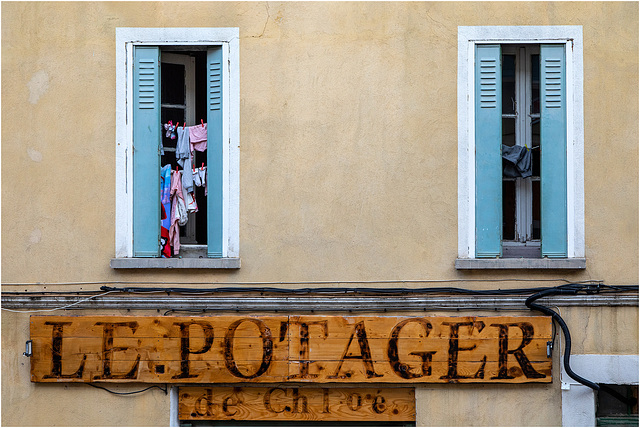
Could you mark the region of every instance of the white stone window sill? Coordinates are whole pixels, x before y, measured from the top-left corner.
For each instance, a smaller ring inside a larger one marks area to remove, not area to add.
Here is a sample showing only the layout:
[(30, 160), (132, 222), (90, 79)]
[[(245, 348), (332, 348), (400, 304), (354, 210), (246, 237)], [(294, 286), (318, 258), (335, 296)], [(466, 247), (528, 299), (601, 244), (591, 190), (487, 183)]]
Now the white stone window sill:
[(575, 270), (586, 269), (586, 258), (566, 258), (562, 259), (540, 258), (506, 258), (484, 259), (458, 258), (455, 261), (455, 268), (460, 270), (481, 269), (564, 269)]
[(241, 264), (240, 258), (198, 258), (186, 257), (184, 258), (113, 258), (110, 262), (110, 267), (114, 269), (239, 269)]

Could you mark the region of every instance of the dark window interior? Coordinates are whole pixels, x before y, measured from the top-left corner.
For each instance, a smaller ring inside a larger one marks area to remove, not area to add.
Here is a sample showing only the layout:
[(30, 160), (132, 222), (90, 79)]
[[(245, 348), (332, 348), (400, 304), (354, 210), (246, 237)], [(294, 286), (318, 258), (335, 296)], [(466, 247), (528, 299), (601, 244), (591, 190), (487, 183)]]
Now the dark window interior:
[[(509, 245), (503, 245), (503, 257), (526, 257), (537, 258), (541, 257), (540, 242), (541, 237), (540, 218), (540, 130), (539, 105), (540, 77), (539, 54), (532, 54), (529, 59), (525, 57), (525, 47), (517, 47), (518, 54), (504, 52), (502, 56), (501, 66), (502, 92), (502, 144), (509, 147), (527, 145), (531, 153), (532, 178), (514, 178), (507, 175), (503, 175), (502, 196), (502, 240)], [(524, 60), (530, 61), (531, 67), (530, 74), (523, 67)], [(525, 95), (524, 84), (529, 85), (527, 89), (531, 95)], [(525, 127), (521, 118), (531, 121)], [(503, 167), (507, 166), (507, 161), (503, 161)]]
[(628, 404), (621, 401), (609, 394), (601, 390), (597, 392), (597, 401), (596, 420), (597, 426), (638, 426), (639, 422), (638, 415), (638, 385), (606, 385), (623, 396), (632, 399), (633, 404)]
[[(186, 116), (185, 108), (177, 106), (185, 104), (185, 70), (184, 65), (161, 62), (161, 123), (166, 124), (170, 119), (175, 125), (178, 121), (182, 127)], [(207, 119), (206, 108), (206, 51), (177, 51), (165, 50), (165, 52), (195, 57), (195, 111), (196, 123), (187, 123), (188, 126), (199, 124), (201, 119), (206, 123)], [(184, 245), (188, 243), (206, 245), (207, 241), (207, 205), (203, 187), (195, 186), (195, 198), (198, 204), (198, 212), (191, 214), (189, 221), (195, 221), (195, 242), (188, 242), (182, 239)], [(161, 159), (161, 166), (171, 164), (173, 170), (176, 166), (175, 151), (177, 140), (167, 137), (163, 127), (162, 141), (165, 152)], [(206, 152), (195, 151), (193, 167), (200, 167), (206, 164)], [(187, 228), (183, 226), (180, 231), (182, 238), (184, 238)]]

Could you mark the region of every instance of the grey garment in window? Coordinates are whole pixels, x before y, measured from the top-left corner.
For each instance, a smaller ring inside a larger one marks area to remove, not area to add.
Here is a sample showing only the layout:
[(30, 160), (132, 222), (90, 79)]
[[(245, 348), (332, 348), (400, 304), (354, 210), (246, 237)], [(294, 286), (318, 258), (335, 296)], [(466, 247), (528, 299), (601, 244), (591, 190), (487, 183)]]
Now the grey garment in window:
[(185, 190), (190, 193), (194, 191), (194, 182), (193, 175), (191, 158), (187, 156), (187, 158), (183, 160), (182, 183)]
[(179, 164), (182, 166), (181, 160), (189, 158), (190, 154), (189, 134), (189, 128), (185, 127), (180, 127), (176, 128), (177, 135), (176, 154), (176, 158)]
[(532, 170), (531, 153), (529, 149), (523, 146), (510, 146), (502, 145), (503, 171), (503, 176), (511, 178), (522, 177), (530, 177), (532, 174)]
[(189, 139), (189, 131), (188, 127), (180, 127), (176, 129), (178, 139), (176, 147), (176, 159), (179, 166), (183, 167), (182, 178), (183, 187), (188, 193), (193, 192), (194, 188), (193, 183), (193, 175)]

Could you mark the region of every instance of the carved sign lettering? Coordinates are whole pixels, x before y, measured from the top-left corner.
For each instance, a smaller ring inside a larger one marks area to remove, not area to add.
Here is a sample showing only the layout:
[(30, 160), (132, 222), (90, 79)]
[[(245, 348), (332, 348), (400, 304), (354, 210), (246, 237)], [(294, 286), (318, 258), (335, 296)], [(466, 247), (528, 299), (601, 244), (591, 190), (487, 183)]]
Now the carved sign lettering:
[(291, 387), (285, 385), (276, 387), (207, 387), (203, 386), (179, 387), (179, 420), (245, 420), (356, 421), (415, 421), (415, 396), (413, 388), (319, 388)]
[(353, 382), (386, 383), (506, 383), (551, 382), (551, 359), (546, 356), (546, 344), (551, 338), (551, 317), (368, 317), (300, 316), (231, 317), (227, 316), (172, 317), (31, 316), (31, 339), (33, 343), (31, 373), (33, 382), (93, 382), (206, 383)]

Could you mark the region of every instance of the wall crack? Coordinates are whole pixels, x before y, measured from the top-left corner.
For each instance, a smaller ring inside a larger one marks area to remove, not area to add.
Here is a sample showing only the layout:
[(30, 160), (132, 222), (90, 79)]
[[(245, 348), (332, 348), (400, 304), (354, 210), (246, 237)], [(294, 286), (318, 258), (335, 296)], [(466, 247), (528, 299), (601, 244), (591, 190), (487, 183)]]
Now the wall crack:
[(250, 36), (253, 38), (261, 38), (265, 33), (268, 22), (271, 17), (270, 13), (269, 6), (268, 2), (265, 2), (266, 11), (267, 15), (263, 29), (261, 33), (262, 34), (260, 34), (256, 36)]

